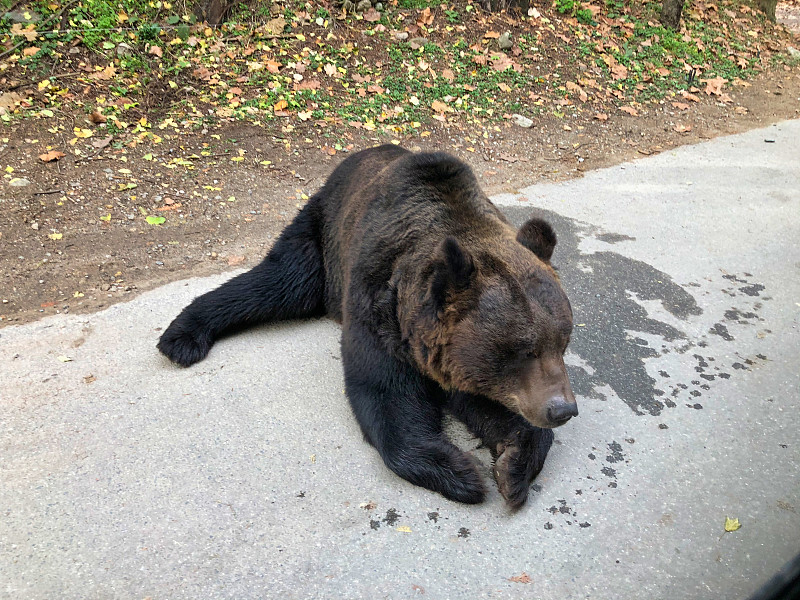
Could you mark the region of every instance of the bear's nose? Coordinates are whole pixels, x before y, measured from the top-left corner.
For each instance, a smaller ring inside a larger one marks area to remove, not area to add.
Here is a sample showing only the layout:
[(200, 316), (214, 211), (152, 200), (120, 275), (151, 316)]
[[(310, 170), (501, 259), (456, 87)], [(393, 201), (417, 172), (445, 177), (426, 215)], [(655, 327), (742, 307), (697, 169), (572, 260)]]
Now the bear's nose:
[(571, 417), (578, 415), (578, 410), (577, 403), (568, 403), (562, 398), (558, 398), (551, 401), (547, 411), (547, 416), (550, 421), (559, 425), (566, 423)]

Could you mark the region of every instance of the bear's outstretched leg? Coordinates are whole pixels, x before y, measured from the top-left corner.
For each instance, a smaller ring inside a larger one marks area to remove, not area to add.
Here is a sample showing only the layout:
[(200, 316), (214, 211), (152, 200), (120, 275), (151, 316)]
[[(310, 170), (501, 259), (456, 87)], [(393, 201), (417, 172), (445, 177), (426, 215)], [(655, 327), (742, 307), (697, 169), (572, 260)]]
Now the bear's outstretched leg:
[(553, 430), (539, 428), (532, 425), (519, 415), (512, 412), (500, 404), (481, 396), (457, 392), (448, 394), (448, 407), (455, 416), (464, 422), (477, 437), (481, 438), (490, 451), (494, 460), (493, 472), (500, 492), (512, 508), (518, 508), (524, 505), (527, 499), (531, 483), (541, 470), (554, 438)]
[(387, 466), (398, 475), (412, 483), (440, 493), (448, 499), (470, 504), (483, 502), (485, 489), (473, 459), (450, 442), (442, 431), (442, 414), (436, 395), (442, 393), (436, 384), (427, 380), (413, 367), (390, 356), (371, 333), (362, 327), (346, 325), (342, 340), (342, 354), (346, 391), (356, 417), (367, 440), (377, 449)]
[(285, 230), (262, 262), (251, 270), (232, 279), (216, 289), (197, 298), (179, 314), (162, 335), (157, 345), (158, 349), (173, 361), (183, 366), (188, 366), (205, 358), (214, 342), (222, 336), (250, 326), (272, 321), (324, 315), (324, 266), (320, 247), (319, 216), (319, 197), (313, 197)]

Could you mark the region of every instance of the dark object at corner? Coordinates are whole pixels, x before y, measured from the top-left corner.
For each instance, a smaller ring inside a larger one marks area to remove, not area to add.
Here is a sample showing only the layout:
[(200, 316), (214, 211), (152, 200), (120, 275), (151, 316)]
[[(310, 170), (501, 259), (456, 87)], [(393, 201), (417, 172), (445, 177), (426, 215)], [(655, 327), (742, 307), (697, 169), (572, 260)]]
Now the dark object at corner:
[(790, 561), (768, 581), (754, 594), (748, 600), (793, 600), (800, 599), (800, 553), (794, 559)]

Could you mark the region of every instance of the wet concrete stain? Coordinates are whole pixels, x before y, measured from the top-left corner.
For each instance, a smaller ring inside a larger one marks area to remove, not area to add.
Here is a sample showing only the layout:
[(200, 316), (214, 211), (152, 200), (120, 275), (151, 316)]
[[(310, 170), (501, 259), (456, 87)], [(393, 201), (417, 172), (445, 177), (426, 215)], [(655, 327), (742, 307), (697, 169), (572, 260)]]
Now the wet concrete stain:
[(621, 445), (618, 442), (614, 441), (607, 445), (609, 449), (612, 453), (606, 457), (606, 461), (610, 463), (615, 463), (620, 462), (624, 460), (624, 456)]
[[(574, 391), (579, 395), (601, 399), (606, 399), (596, 388), (605, 385), (610, 386), (619, 398), (637, 414), (659, 415), (666, 406), (659, 397), (665, 393), (656, 387), (656, 381), (647, 373), (644, 360), (662, 354), (648, 345), (632, 343), (628, 332), (638, 332), (661, 337), (668, 342), (687, 339), (685, 334), (669, 324), (650, 318), (644, 308), (631, 295), (641, 300), (658, 300), (671, 315), (682, 321), (702, 313), (694, 297), (664, 273), (643, 262), (612, 252), (581, 253), (579, 247), (580, 239), (588, 234), (603, 235), (592, 228), (549, 211), (537, 210), (536, 214), (546, 219), (553, 225), (559, 239), (554, 260), (572, 304), (576, 325), (569, 348), (584, 360), (593, 372), (577, 367), (568, 367)], [(531, 210), (512, 208), (503, 210), (515, 225), (520, 226), (531, 214)]]
[(728, 330), (726, 326), (720, 323), (716, 323), (710, 330), (709, 328), (709, 333), (720, 336), (727, 341), (733, 341), (735, 338), (729, 334)]
[(386, 511), (386, 516), (381, 520), (389, 526), (394, 526), (397, 521), (399, 520), (400, 516), (396, 509), (391, 508)]
[(431, 512), (427, 513), (427, 518), (435, 523), (437, 523), (439, 518), (439, 513), (434, 511), (435, 512)]
[(637, 238), (622, 234), (614, 233), (602, 233), (597, 235), (597, 239), (607, 243), (612, 244), (618, 243), (624, 241), (635, 241)]
[(552, 530), (553, 528), (553, 527), (552, 523), (548, 522), (547, 521), (544, 525), (544, 529), (547, 530)]
[(370, 528), (374, 530), (378, 530), (380, 527), (380, 521), (372, 519), (369, 520)]
[(458, 537), (461, 538), (468, 538), (470, 535), (470, 530), (464, 527), (461, 527), (458, 531)]
[(616, 478), (617, 471), (613, 468), (609, 467), (603, 467), (601, 470), (602, 473), (608, 477), (612, 478)]

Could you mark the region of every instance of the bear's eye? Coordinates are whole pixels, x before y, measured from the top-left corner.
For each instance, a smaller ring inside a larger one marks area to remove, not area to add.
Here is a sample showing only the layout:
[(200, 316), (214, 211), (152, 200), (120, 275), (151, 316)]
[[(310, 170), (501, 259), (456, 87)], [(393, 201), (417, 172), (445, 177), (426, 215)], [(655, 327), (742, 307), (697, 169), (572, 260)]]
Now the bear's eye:
[(537, 351), (533, 350), (528, 350), (525, 355), (527, 359), (533, 359), (538, 357)]

